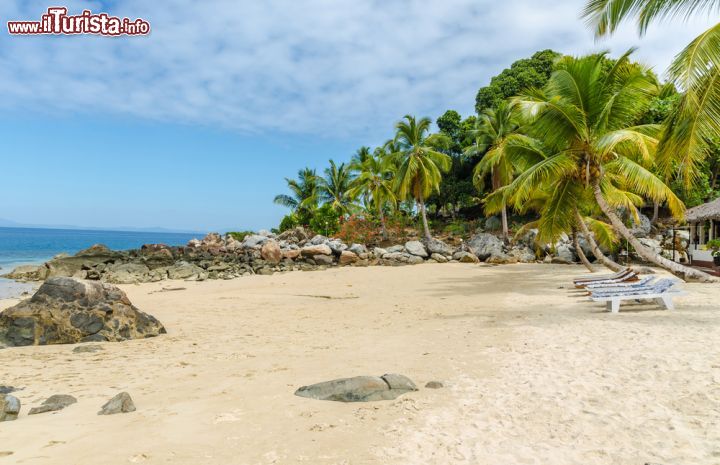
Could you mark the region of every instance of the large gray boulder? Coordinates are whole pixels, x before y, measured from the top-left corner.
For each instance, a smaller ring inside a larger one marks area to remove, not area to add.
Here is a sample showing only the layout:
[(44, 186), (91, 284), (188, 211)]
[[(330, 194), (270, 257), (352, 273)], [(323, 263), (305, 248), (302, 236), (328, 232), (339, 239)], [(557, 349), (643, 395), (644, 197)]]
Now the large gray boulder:
[(416, 385), (407, 377), (397, 374), (386, 374), (380, 377), (370, 376), (361, 376), (350, 378), (344, 378), (301, 387), (296, 391), (295, 395), (314, 399), (344, 402), (364, 402), (386, 400), (392, 400), (403, 394), (417, 390)]
[(260, 246), (270, 239), (266, 236), (256, 234), (252, 234), (245, 237), (241, 245), (242, 248), (255, 248)]
[(426, 258), (429, 256), (427, 251), (424, 245), (419, 241), (409, 241), (405, 243), (405, 250), (410, 254), (419, 257)]
[(454, 251), (452, 247), (440, 240), (433, 238), (425, 241), (424, 244), (426, 249), (429, 254), (439, 254), (447, 257), (452, 256)]
[(650, 220), (645, 214), (639, 213), (639, 219), (635, 221), (635, 218), (631, 216), (631, 221), (632, 225), (631, 232), (634, 235), (639, 238), (646, 237), (649, 235), (652, 229), (652, 224)]
[(310, 240), (310, 244), (315, 245), (317, 245), (326, 244), (329, 240), (326, 236), (320, 235), (316, 235)]
[(184, 261), (180, 261), (167, 268), (167, 274), (169, 279), (186, 280), (203, 280), (207, 278), (207, 272), (196, 265)]
[(359, 256), (359, 255), (368, 253), (368, 250), (365, 245), (359, 244), (352, 244), (349, 248), (348, 250), (353, 253)]
[(341, 241), (336, 239), (334, 240), (328, 241), (327, 244), (331, 249), (334, 254), (339, 255), (344, 251), (348, 249), (348, 246)]
[(332, 249), (326, 244), (321, 244), (317, 245), (308, 245), (304, 246), (301, 250), (301, 254), (304, 256), (327, 255), (332, 255)]
[(6, 393), (5, 395), (0, 395), (0, 422), (7, 421), (11, 421), (16, 420), (19, 414), (21, 406), (21, 402), (15, 397)]
[(79, 275), (85, 270), (89, 269), (98, 265), (112, 263), (119, 261), (126, 258), (125, 254), (111, 250), (102, 244), (96, 244), (86, 249), (81, 251), (70, 257), (55, 257), (44, 265), (48, 268), (46, 278), (59, 277), (70, 277)]
[(107, 267), (104, 277), (104, 280), (109, 283), (118, 284), (130, 284), (142, 282), (146, 282), (150, 271), (148, 267), (142, 264), (130, 263), (122, 263), (118, 264), (113, 264)]
[(303, 227), (299, 226), (295, 228), (285, 231), (278, 235), (277, 238), (280, 241), (285, 241), (293, 243), (298, 243), (307, 241), (309, 237), (309, 233)]
[(530, 263), (536, 261), (536, 256), (534, 252), (529, 247), (522, 245), (516, 245), (509, 250), (508, 255), (517, 259), (518, 262), (523, 263)]
[(479, 263), (479, 258), (474, 254), (470, 252), (464, 251), (458, 251), (452, 256), (453, 260), (456, 260), (462, 263)]
[(479, 233), (472, 237), (467, 243), (467, 245), (472, 252), (481, 260), (485, 260), (494, 255), (501, 256), (504, 252), (504, 245), (501, 239), (492, 234), (486, 233)]
[(98, 282), (61, 277), (48, 279), (31, 298), (0, 312), (0, 343), (9, 346), (20, 346), (73, 343), (95, 341), (119, 341), (157, 336), (166, 332), (162, 324), (152, 316), (141, 311), (132, 305), (124, 292), (112, 285)]
[(22, 265), (15, 268), (9, 273), (1, 276), (5, 278), (20, 281), (30, 281), (43, 280), (47, 273), (47, 268), (43, 265)]
[(571, 245), (562, 243), (557, 245), (555, 249), (555, 253), (552, 259), (552, 263), (559, 264), (570, 264), (575, 263), (576, 259), (575, 253)]

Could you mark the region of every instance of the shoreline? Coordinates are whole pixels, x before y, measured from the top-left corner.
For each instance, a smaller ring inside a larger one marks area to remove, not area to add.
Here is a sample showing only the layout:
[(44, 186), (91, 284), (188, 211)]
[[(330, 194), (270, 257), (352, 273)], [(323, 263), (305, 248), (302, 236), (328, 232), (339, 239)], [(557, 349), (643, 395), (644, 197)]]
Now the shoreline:
[[(606, 313), (603, 306), (572, 295), (571, 277), (584, 273), (581, 266), (532, 264), (498, 267), (457, 263), (402, 267), (330, 268), (318, 273), (290, 273), (198, 282), (172, 281), (121, 286), (134, 305), (160, 319), (169, 333), (155, 338), (103, 344), (100, 352), (75, 354), (72, 345), (18, 347), (0, 350), (0, 362), (8, 374), (2, 383), (22, 389), (14, 393), (24, 404), (19, 420), (3, 424), (3, 452), (12, 452), (8, 460), (44, 464), (69, 463), (88, 465), (103, 457), (103, 463), (256, 464), (579, 463), (614, 465), (633, 463), (712, 463), (720, 435), (709, 413), (720, 407), (716, 381), (720, 378), (720, 318), (713, 303), (720, 298), (718, 286), (686, 284), (689, 295), (678, 299), (676, 312), (669, 312), (652, 305), (632, 305), (618, 315)], [(292, 394), (298, 387), (341, 377), (398, 373), (410, 377), (421, 389), (390, 401), (350, 404), (305, 399)], [(137, 412), (107, 417), (95, 415), (107, 398), (126, 390), (135, 400)], [(57, 413), (27, 416), (27, 410), (53, 394), (73, 394), (79, 402)], [(446, 386), (436, 390), (423, 388), (428, 381), (440, 381)]]

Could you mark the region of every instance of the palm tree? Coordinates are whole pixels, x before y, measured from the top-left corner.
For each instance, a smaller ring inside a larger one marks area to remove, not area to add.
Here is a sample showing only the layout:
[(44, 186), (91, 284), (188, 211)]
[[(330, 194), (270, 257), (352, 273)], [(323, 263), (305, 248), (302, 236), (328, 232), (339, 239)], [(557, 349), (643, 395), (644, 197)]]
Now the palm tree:
[[(473, 175), (473, 181), (477, 188), (482, 191), (482, 186), (485, 176), (490, 172), (492, 181), (492, 189), (496, 190), (508, 184), (512, 181), (515, 168), (506, 149), (508, 138), (518, 130), (519, 126), (516, 113), (513, 105), (507, 102), (503, 102), (495, 109), (487, 109), (478, 118), (475, 131), (475, 144), (465, 150), (466, 155), (484, 155), (475, 167)], [(506, 205), (502, 205), (501, 212), (503, 241), (508, 242), (508, 226)]]
[[(692, 186), (697, 180), (700, 165), (705, 160), (710, 138), (720, 133), (720, 22), (693, 40), (674, 60), (669, 70), (669, 76), (679, 88), (685, 91), (680, 103), (667, 120), (665, 134), (659, 146), (659, 163), (666, 176), (673, 172), (682, 180), (686, 188)], [(589, 0), (584, 11), (584, 17), (595, 30), (597, 37), (613, 33), (621, 22), (630, 18), (636, 18), (640, 34), (644, 34), (650, 23), (658, 20), (680, 16), (687, 19), (696, 13), (715, 13), (720, 7), (720, 0)]]
[(343, 163), (337, 165), (333, 160), (329, 160), (330, 167), (325, 169), (325, 176), (318, 179), (318, 185), (320, 197), (323, 202), (330, 204), (334, 210), (341, 214), (349, 213), (354, 198), (349, 192), (353, 178), (349, 167)]
[(437, 146), (446, 141), (446, 137), (436, 134), (428, 136), (432, 120), (426, 117), (419, 120), (412, 116), (406, 115), (403, 120), (396, 124), (396, 152), (392, 155), (398, 166), (396, 174), (394, 187), (399, 199), (404, 200), (411, 197), (416, 201), (422, 219), (425, 239), (432, 240), (427, 220), (425, 201), (432, 193), (438, 191), (442, 177), (442, 173), (448, 171), (451, 165), (451, 157), (438, 151)]
[(637, 205), (642, 205), (645, 198), (666, 203), (675, 217), (682, 217), (685, 207), (668, 186), (645, 166), (653, 164), (659, 129), (658, 125), (634, 125), (645, 111), (657, 87), (648, 76), (648, 69), (629, 61), (629, 51), (613, 64), (602, 54), (578, 58), (567, 57), (560, 62), (544, 89), (527, 91), (515, 100), (520, 109), (532, 123), (529, 129), (532, 135), (543, 141), (550, 154), (517, 177), (504, 191), (502, 201), (512, 200), (518, 207), (539, 188), (546, 188), (551, 195), (542, 212), (539, 227), (541, 234), (552, 237), (577, 225), (577, 212), (591, 197), (619, 234), (627, 240), (641, 257), (677, 274), (705, 280), (712, 279), (709, 275), (668, 260), (641, 244), (622, 221), (616, 209), (624, 208), (637, 218)]
[(357, 198), (362, 196), (365, 200), (371, 203), (377, 214), (381, 224), (382, 239), (387, 239), (387, 231), (384, 213), (384, 208), (387, 203), (393, 205), (397, 202), (393, 188), (393, 173), (392, 166), (387, 156), (383, 156), (382, 149), (374, 154), (368, 155), (358, 167), (360, 174), (353, 182), (348, 195)]
[(315, 170), (307, 168), (298, 171), (298, 180), (285, 178), (288, 188), (291, 192), (291, 195), (279, 194), (274, 199), (274, 203), (290, 208), (296, 214), (302, 214), (311, 212), (317, 207), (318, 201), (318, 178)]
[(370, 148), (366, 146), (363, 146), (359, 149), (358, 149), (351, 159), (349, 164), (350, 168), (354, 171), (361, 171), (363, 165), (366, 160), (372, 156)]

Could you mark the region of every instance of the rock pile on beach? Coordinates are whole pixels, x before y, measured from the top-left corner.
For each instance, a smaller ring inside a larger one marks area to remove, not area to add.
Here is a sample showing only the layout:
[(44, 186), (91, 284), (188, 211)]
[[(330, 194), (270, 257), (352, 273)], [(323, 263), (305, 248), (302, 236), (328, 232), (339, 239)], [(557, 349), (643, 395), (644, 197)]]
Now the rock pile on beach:
[(152, 316), (141, 311), (132, 305), (125, 293), (115, 286), (101, 282), (62, 277), (54, 277), (46, 280), (33, 296), (12, 307), (0, 312), (0, 345), (15, 346), (58, 344), (98, 341), (119, 341), (157, 336), (166, 332), (162, 324)]
[[(409, 241), (391, 246), (370, 248), (363, 244), (347, 244), (340, 240), (319, 235), (312, 235), (301, 227), (278, 234), (265, 231), (245, 236), (241, 242), (230, 235), (209, 234), (202, 239), (193, 239), (185, 246), (169, 246), (161, 244), (147, 244), (138, 249), (126, 251), (113, 251), (102, 245), (95, 245), (72, 256), (61, 254), (41, 266), (20, 266), (4, 277), (23, 281), (40, 281), (57, 277), (70, 277), (87, 280), (98, 280), (115, 284), (128, 284), (159, 281), (167, 279), (198, 281), (209, 279), (227, 279), (256, 274), (264, 275), (295, 270), (307, 271), (335, 266), (399, 266), (426, 263), (445, 263), (450, 262), (503, 264), (535, 262), (542, 258), (553, 263), (576, 263), (577, 257), (570, 238), (564, 236), (555, 244), (538, 245), (535, 241), (537, 230), (530, 230), (521, 238), (508, 245), (493, 234), (480, 232), (458, 245), (450, 245), (438, 239)], [(592, 254), (588, 244), (582, 239), (579, 243), (587, 256), (592, 260)]]

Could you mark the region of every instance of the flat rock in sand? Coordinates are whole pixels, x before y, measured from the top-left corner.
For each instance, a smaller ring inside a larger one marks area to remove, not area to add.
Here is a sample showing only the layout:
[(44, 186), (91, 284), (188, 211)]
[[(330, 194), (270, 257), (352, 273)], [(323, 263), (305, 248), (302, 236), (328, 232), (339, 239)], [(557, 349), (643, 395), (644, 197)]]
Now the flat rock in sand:
[(392, 400), (405, 393), (418, 390), (415, 384), (407, 377), (397, 374), (386, 374), (380, 377), (370, 376), (362, 376), (338, 379), (301, 387), (296, 391), (295, 395), (314, 399), (344, 402), (364, 402), (386, 400)]
[(64, 408), (77, 402), (77, 400), (74, 396), (59, 394), (61, 395), (54, 395), (45, 400), (40, 406), (32, 408), (27, 415), (31, 415), (38, 414), (47, 412), (58, 411), (64, 409)]

